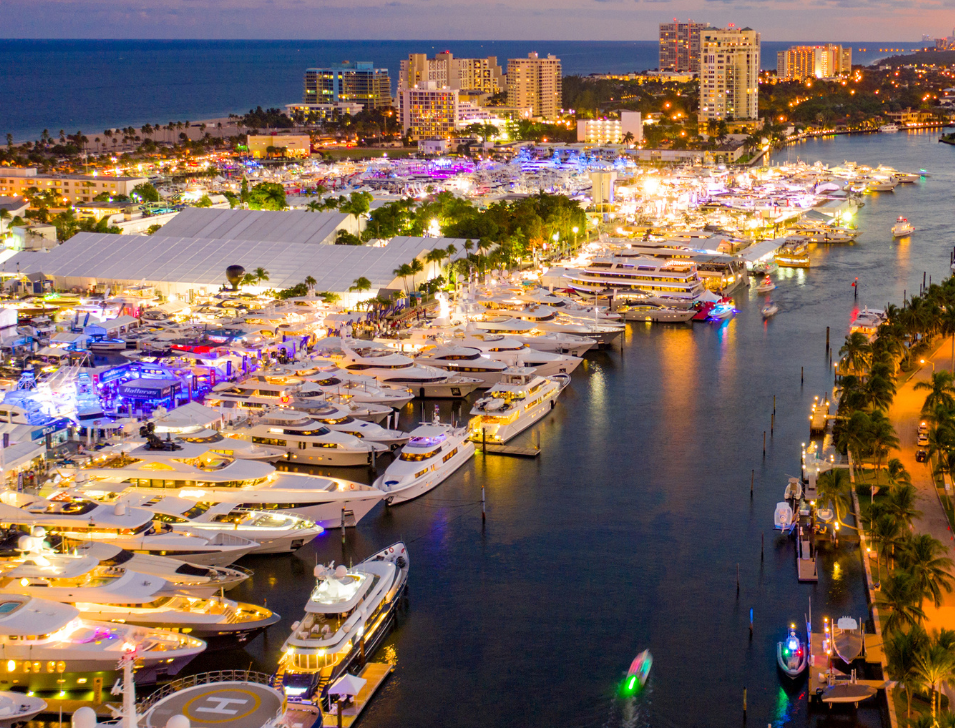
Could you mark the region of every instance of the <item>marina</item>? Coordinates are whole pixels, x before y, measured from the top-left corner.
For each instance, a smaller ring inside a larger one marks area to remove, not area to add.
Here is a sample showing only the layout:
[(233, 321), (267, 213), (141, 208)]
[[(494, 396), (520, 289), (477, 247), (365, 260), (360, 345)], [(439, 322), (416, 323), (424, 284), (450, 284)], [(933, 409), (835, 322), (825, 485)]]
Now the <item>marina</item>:
[[(748, 712), (787, 726), (859, 704), (852, 718), (864, 727), (882, 725), (881, 682), (820, 663), (826, 644), (808, 619), (808, 686), (780, 681), (780, 634), (807, 596), (821, 613), (837, 616), (832, 649), (850, 662), (881, 663), (881, 644), (865, 625), (868, 608), (858, 539), (837, 537), (839, 514), (817, 500), (819, 468), (803, 482), (798, 469), (824, 448), (834, 417), (832, 352), (853, 326), (875, 328), (878, 310), (950, 272), (940, 201), (949, 177), (945, 170), (888, 194), (865, 192), (852, 220), (855, 245), (802, 242), (785, 255), (808, 257), (812, 263), (749, 275), (745, 259), (722, 252), (667, 259), (634, 237), (587, 241), (578, 255), (510, 279), (495, 275), (463, 281), (457, 296), (390, 333), (343, 329), (350, 312), (302, 296), (314, 324), (297, 321), (299, 336), (262, 337), (261, 320), (292, 321), (284, 306), (227, 292), (202, 307), (208, 328), (182, 320), (172, 338), (138, 336), (195, 355), (187, 368), (180, 354), (132, 358), (105, 351), (70, 381), (74, 395), (69, 413), (52, 377), (5, 391), (0, 414), (12, 428), (73, 418), (60, 432), (60, 460), (10, 483), (0, 522), (22, 528), (21, 538), (77, 540), (76, 553), (16, 540), (5, 558), (14, 580), (0, 588), (15, 603), (51, 593), (64, 620), (79, 600), (79, 619), (135, 621), (191, 647), (189, 674), (249, 663), (263, 691), (323, 725), (513, 724), (529, 708), (542, 724), (619, 725), (626, 706), (609, 691), (647, 645), (643, 691), (628, 704), (646, 723), (699, 724), (739, 720), (738, 697), (748, 701)], [(917, 133), (818, 141), (783, 151), (765, 177), (823, 176), (794, 157), (826, 154), (832, 168), (851, 160), (901, 169), (923, 169), (935, 138)], [(197, 556), (204, 576), (166, 582), (162, 562), (105, 566), (125, 550), (152, 557)], [(891, 225), (904, 206), (919, 223), (919, 247), (892, 241)], [(91, 692), (54, 660), (52, 669), (13, 675)], [(699, 656), (697, 624), (708, 619), (722, 658)], [(219, 556), (170, 552), (180, 543), (215, 539)], [(26, 552), (61, 571), (56, 580), (23, 561)], [(567, 667), (557, 676), (537, 663), (541, 652)], [(108, 553), (89, 547), (95, 536), (117, 546)], [(722, 182), (737, 205), (754, 200)], [(459, 694), (469, 680), (481, 685), (480, 694)], [(779, 257), (777, 244), (762, 251), (763, 262)], [(595, 609), (593, 590), (613, 590)], [(719, 519), (699, 503), (721, 502)], [(356, 396), (338, 388), (347, 372)], [(592, 646), (585, 665), (578, 658), (582, 642)], [(688, 690), (699, 693), (699, 704), (685, 705)]]

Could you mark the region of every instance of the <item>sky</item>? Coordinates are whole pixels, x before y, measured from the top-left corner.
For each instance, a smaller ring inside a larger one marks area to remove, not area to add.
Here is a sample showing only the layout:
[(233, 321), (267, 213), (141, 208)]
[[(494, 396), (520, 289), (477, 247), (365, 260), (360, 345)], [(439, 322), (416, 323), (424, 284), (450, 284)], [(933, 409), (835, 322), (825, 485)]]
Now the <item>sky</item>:
[(954, 0), (676, 0), (515, 0), (483, 3), (455, 0), (0, 0), (0, 38), (298, 39), (399, 39), (412, 38), (476, 40), (655, 40), (659, 24), (677, 16), (724, 26), (730, 22), (760, 30), (764, 40), (919, 41), (923, 33), (938, 37), (952, 34)]

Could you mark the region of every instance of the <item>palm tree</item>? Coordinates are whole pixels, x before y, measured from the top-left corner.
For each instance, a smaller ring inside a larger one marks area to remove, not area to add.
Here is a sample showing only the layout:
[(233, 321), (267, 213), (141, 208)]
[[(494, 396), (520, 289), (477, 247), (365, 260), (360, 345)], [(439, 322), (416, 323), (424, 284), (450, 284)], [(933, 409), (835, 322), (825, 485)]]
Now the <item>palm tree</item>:
[(911, 707), (912, 693), (920, 687), (921, 681), (916, 671), (916, 659), (929, 644), (928, 636), (919, 625), (910, 630), (887, 633), (884, 642), (885, 653), (887, 658), (890, 675), (892, 679), (897, 680), (906, 693), (907, 705), (906, 718), (911, 718)]
[(412, 278), (412, 285), (414, 282), (414, 277), (424, 271), (424, 266), (421, 260), (417, 258), (413, 258), (409, 265), (410, 274)]
[(952, 560), (945, 556), (945, 547), (938, 540), (927, 534), (920, 534), (911, 537), (904, 542), (899, 550), (898, 559), (899, 566), (906, 569), (910, 573), (918, 588), (926, 598), (931, 599), (936, 607), (940, 607), (942, 598), (941, 590), (951, 593), (955, 584), (951, 571), (953, 564)]
[(906, 535), (901, 521), (893, 515), (885, 513), (880, 513), (875, 509), (870, 509), (870, 533), (876, 545), (877, 555), (877, 568), (883, 559), (888, 569), (890, 565), (890, 558), (894, 556), (896, 546), (903, 540)]
[(406, 295), (408, 294), (407, 279), (408, 276), (412, 275), (411, 265), (403, 264), (392, 271), (394, 275), (401, 278)]
[(842, 347), (839, 352), (847, 369), (857, 373), (866, 371), (869, 361), (871, 353), (871, 346), (867, 337), (860, 332), (854, 332), (848, 336), (845, 343)]
[(929, 390), (922, 411), (924, 413), (932, 412), (940, 405), (951, 411), (955, 406), (955, 380), (952, 373), (943, 370), (934, 372), (930, 381), (921, 381), (915, 384), (914, 390)]
[(876, 604), (881, 611), (889, 612), (883, 624), (883, 633), (887, 634), (905, 627), (918, 625), (926, 617), (921, 605), (921, 593), (912, 575), (904, 571), (899, 571), (889, 576), (882, 585), (881, 589), (876, 595)]
[(911, 478), (908, 472), (902, 463), (898, 458), (893, 458), (887, 462), (887, 469), (889, 477), (895, 484), (911, 485)]
[(899, 440), (890, 421), (882, 411), (876, 410), (869, 415), (870, 426), (866, 434), (871, 453), (877, 456), (877, 472), (881, 467), (882, 458), (887, 456), (890, 450), (899, 449)]
[(632, 145), (635, 139), (633, 132), (628, 131), (623, 135), (622, 142), (627, 145)]
[(437, 268), (444, 256), (444, 251), (440, 248), (436, 248), (431, 250), (427, 253), (425, 258), (426, 262), (434, 265), (435, 276), (437, 276)]
[(900, 520), (905, 526), (910, 528), (914, 519), (921, 516), (921, 512), (917, 508), (917, 491), (911, 484), (899, 484), (890, 490), (886, 497), (880, 503), (882, 512), (887, 513)]
[(254, 271), (253, 274), (257, 282), (268, 281), (269, 279), (269, 275), (268, 271), (261, 267), (257, 267)]
[(360, 293), (370, 290), (372, 286), (371, 282), (365, 277), (358, 277), (348, 291)]
[(817, 502), (822, 503), (833, 502), (836, 521), (841, 522), (842, 516), (850, 509), (850, 492), (848, 472), (844, 469), (832, 469), (820, 475), (817, 481)]
[(896, 386), (893, 378), (884, 376), (876, 375), (871, 372), (864, 386), (864, 395), (868, 405), (872, 408), (883, 411), (887, 410), (892, 403), (896, 390)]
[(306, 285), (309, 291), (312, 291), (317, 281), (310, 275), (303, 280)]
[(937, 714), (937, 697), (942, 683), (950, 679), (955, 672), (955, 659), (950, 652), (941, 645), (934, 643), (915, 657), (915, 672), (932, 691), (932, 721), (935, 722)]

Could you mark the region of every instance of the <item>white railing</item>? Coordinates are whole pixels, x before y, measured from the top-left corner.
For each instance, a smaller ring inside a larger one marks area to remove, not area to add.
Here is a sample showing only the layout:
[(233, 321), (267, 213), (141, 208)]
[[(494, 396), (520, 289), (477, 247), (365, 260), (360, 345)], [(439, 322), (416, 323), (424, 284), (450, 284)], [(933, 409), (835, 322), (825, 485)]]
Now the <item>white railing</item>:
[[(151, 707), (164, 698), (174, 693), (197, 686), (225, 682), (239, 682), (256, 683), (271, 686), (271, 676), (267, 674), (248, 670), (224, 670), (222, 671), (213, 671), (184, 677), (167, 684), (154, 692), (137, 704), (137, 714), (144, 715)], [(275, 717), (280, 717), (282, 713), (281, 707)]]

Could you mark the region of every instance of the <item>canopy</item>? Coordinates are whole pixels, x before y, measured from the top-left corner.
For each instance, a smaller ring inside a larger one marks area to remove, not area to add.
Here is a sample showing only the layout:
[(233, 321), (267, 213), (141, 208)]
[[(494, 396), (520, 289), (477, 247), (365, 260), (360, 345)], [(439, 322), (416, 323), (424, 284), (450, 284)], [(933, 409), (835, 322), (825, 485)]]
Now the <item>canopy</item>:
[(140, 378), (128, 381), (119, 387), (119, 394), (124, 397), (139, 399), (160, 399), (168, 397), (181, 388), (181, 384), (178, 379), (161, 378), (147, 379)]
[(708, 290), (704, 290), (699, 296), (700, 300), (707, 302), (711, 302), (715, 303), (721, 300), (720, 296), (719, 296)]
[(195, 402), (191, 402), (172, 410), (154, 419), (154, 423), (158, 432), (172, 432), (204, 428), (220, 420), (221, 416), (217, 410)]
[(337, 695), (356, 696), (361, 690), (368, 680), (346, 673), (333, 684), (328, 691), (330, 695)]

